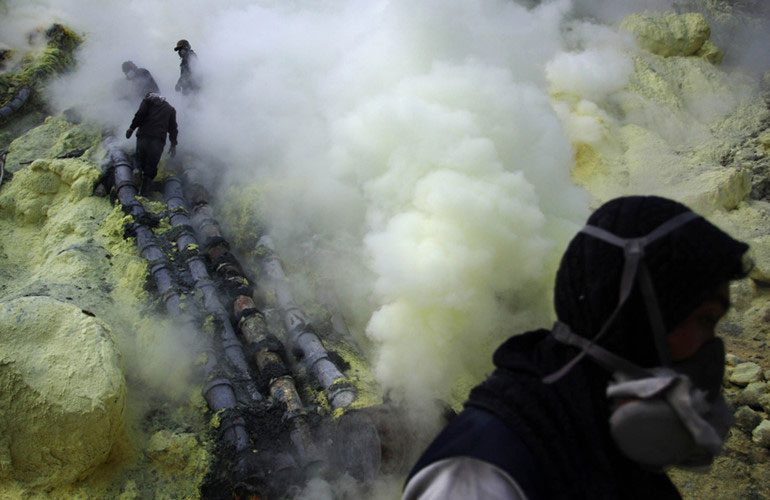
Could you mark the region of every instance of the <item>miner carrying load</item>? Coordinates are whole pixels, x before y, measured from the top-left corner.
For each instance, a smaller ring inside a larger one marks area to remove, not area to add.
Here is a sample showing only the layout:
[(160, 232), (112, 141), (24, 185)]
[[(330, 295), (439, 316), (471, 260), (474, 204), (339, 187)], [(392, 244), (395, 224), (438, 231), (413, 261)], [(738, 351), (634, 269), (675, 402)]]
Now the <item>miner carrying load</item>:
[(403, 498), (408, 500), (479, 499), (535, 500), (542, 499), (680, 499), (680, 494), (665, 473), (666, 466), (706, 467), (720, 451), (733, 417), (721, 392), (725, 361), (724, 345), (714, 329), (730, 306), (728, 283), (748, 273), (743, 257), (748, 248), (682, 204), (660, 197), (629, 196), (613, 199), (599, 208), (571, 241), (563, 257), (556, 278), (554, 297), (557, 321), (551, 330), (539, 329), (511, 337), (494, 353), (495, 372), (470, 392), (463, 411), (451, 421), (427, 449), (409, 475)]
[(180, 66), (180, 76), (175, 86), (175, 90), (185, 95), (196, 91), (200, 88), (193, 74), (193, 68), (197, 61), (197, 57), (190, 44), (187, 40), (183, 39), (178, 41), (174, 49), (178, 54), (181, 59)]
[(175, 155), (178, 131), (176, 119), (176, 110), (160, 94), (151, 92), (145, 96), (126, 133), (126, 138), (130, 138), (134, 131), (138, 127), (135, 158), (135, 170), (139, 170), (142, 176), (142, 186), (140, 192), (146, 194), (157, 172), (157, 167), (165, 146), (166, 136), (168, 134), (171, 144), (169, 151), (171, 158)]

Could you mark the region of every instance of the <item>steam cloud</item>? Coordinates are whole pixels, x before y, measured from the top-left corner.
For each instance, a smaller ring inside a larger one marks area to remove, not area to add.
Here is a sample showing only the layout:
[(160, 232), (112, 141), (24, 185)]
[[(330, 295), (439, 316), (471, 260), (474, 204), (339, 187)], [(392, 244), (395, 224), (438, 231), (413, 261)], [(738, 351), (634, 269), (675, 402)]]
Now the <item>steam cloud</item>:
[[(641, 8), (669, 8), (670, 2), (627, 2), (472, 0), (289, 2), (231, 0), (226, 2), (62, 0), (33, 2), (14, 0), (8, 7), (20, 20), (57, 18), (87, 34), (77, 71), (51, 86), (51, 93), (60, 108), (76, 105), (88, 116), (122, 132), (139, 104), (114, 100), (114, 87), (122, 78), (120, 62), (129, 59), (151, 71), (180, 116), (180, 150), (218, 157), (227, 165), (228, 182), (286, 180), (267, 213), (272, 231), (285, 249), (294, 238), (313, 239), (323, 247), (315, 253), (324, 268), (338, 270), (334, 284), (340, 298), (357, 297), (351, 317), (367, 318), (362, 328), (374, 344), (373, 365), (383, 386), (419, 409), (434, 398), (461, 400), (468, 385), (489, 370), (491, 349), (508, 335), (549, 322), (552, 279), (563, 245), (588, 215), (588, 197), (569, 180), (573, 154), (569, 139), (591, 140), (591, 124), (562, 121), (566, 114), (551, 103), (549, 89), (573, 93), (589, 108), (625, 84), (632, 63), (610, 44), (624, 44), (612, 30), (574, 19), (568, 34), (564, 23), (574, 14), (616, 17)], [(178, 38), (189, 39), (198, 56), (203, 90), (189, 100), (173, 92), (179, 61), (172, 48)], [(344, 260), (335, 250), (345, 247)]]

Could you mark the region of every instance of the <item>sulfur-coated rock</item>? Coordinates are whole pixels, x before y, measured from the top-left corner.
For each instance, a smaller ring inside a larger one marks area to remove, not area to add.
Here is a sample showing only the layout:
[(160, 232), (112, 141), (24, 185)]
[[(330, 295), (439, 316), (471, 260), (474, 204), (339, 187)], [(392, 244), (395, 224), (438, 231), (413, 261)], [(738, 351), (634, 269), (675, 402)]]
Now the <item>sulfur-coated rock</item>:
[(37, 296), (20, 298), (0, 303), (0, 449), (0, 481), (11, 479), (28, 485), (46, 488), (66, 484), (85, 477), (106, 459), (122, 428), (125, 399), (125, 386), (120, 357), (109, 328), (105, 323), (77, 307), (48, 297)]
[(49, 116), (43, 124), (31, 130), (11, 143), (6, 160), (6, 167), (10, 172), (15, 172), (24, 168), (37, 159), (55, 159), (59, 157), (70, 155), (76, 157), (97, 146), (101, 136), (100, 131), (91, 125), (76, 125), (69, 122), (62, 116)]
[(752, 432), (752, 441), (758, 444), (767, 448), (770, 448), (770, 420), (764, 419)]
[[(662, 14), (645, 14), (628, 15), (621, 23), (621, 28), (633, 34), (641, 47), (650, 52), (664, 57), (675, 56), (690, 56), (698, 54), (710, 36), (710, 28), (704, 16), (698, 13), (688, 13), (679, 15), (674, 13)], [(714, 47), (707, 46), (704, 50), (704, 57), (717, 58)]]
[(735, 419), (737, 427), (745, 432), (750, 433), (757, 427), (762, 420), (762, 416), (758, 412), (747, 406), (740, 406), (735, 412)]
[(760, 381), (762, 378), (762, 371), (760, 366), (752, 362), (745, 362), (736, 366), (729, 377), (729, 381), (734, 384), (742, 387), (747, 385), (752, 382)]
[(719, 64), (723, 61), (724, 57), (724, 52), (718, 47), (710, 40), (706, 40), (701, 47), (696, 53), (695, 55), (704, 59), (708, 61), (713, 64)]

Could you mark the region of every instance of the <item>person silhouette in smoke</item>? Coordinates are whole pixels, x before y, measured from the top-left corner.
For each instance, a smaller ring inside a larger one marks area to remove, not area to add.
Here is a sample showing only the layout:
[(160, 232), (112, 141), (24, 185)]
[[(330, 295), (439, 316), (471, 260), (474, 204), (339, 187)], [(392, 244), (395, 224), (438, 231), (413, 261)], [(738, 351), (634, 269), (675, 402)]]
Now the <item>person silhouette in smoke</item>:
[(715, 336), (716, 324), (729, 308), (729, 282), (747, 275), (743, 257), (748, 248), (681, 204), (664, 198), (632, 196), (610, 200), (593, 213), (585, 226), (570, 242), (557, 271), (554, 298), (557, 321), (552, 330), (535, 330), (508, 338), (494, 353), (495, 372), (471, 391), (463, 411), (451, 420), (422, 455), (408, 477), (403, 494), (404, 499), (552, 499), (567, 498), (608, 499), (627, 498), (650, 499), (681, 498), (663, 469), (670, 465), (706, 467), (720, 451), (733, 416), (722, 395), (725, 350), (721, 339)]
[(132, 85), (134, 95), (137, 100), (141, 99), (148, 93), (159, 93), (159, 88), (151, 74), (147, 69), (138, 67), (131, 61), (126, 61), (122, 63), (122, 70), (126, 78)]
[(191, 47), (190, 43), (184, 39), (180, 39), (177, 43), (174, 49), (178, 54), (181, 59), (180, 66), (180, 76), (175, 86), (175, 90), (185, 95), (195, 92), (200, 88), (196, 78), (193, 74), (193, 70), (197, 60), (197, 56)]
[(166, 135), (170, 138), (171, 145), (169, 151), (171, 157), (175, 157), (178, 132), (175, 108), (167, 102), (165, 98), (156, 93), (148, 93), (142, 101), (126, 133), (126, 138), (130, 138), (134, 130), (138, 128), (136, 136), (135, 169), (141, 173), (142, 179), (141, 193), (146, 195), (149, 191), (152, 182), (157, 173), (157, 167), (165, 147)]

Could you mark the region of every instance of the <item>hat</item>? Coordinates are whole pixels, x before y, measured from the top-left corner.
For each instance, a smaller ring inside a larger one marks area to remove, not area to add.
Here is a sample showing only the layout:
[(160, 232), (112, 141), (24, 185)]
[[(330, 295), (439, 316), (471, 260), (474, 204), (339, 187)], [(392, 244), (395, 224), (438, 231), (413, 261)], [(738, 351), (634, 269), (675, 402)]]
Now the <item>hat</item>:
[(176, 47), (172, 50), (177, 51), (178, 51), (182, 49), (190, 49), (191, 47), (190, 43), (186, 40), (182, 39), (177, 42)]

